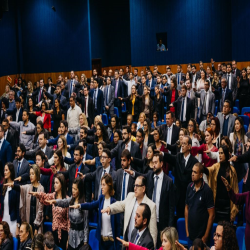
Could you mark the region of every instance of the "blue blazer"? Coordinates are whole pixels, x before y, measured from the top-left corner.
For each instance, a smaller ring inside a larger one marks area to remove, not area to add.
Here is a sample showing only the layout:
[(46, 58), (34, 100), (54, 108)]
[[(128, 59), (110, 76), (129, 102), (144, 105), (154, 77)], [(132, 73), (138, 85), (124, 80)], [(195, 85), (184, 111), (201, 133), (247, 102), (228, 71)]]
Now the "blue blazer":
[(3, 168), (7, 162), (12, 162), (12, 148), (9, 142), (4, 139), (3, 142), (3, 144), (0, 151), (0, 161), (2, 162)]
[[(9, 192), (8, 202), (9, 206), (9, 213), (11, 221), (13, 221), (17, 220), (17, 223), (21, 223), (21, 221), (19, 213), (19, 206), (20, 192), (13, 189)], [(4, 208), (4, 196), (2, 195), (3, 189), (3, 184), (1, 184), (0, 187), (0, 194), (1, 192), (0, 201), (1, 204), (0, 211), (1, 216), (3, 216)]]
[[(150, 90), (150, 96), (152, 96), (152, 98), (155, 94), (154, 90), (156, 83), (156, 82), (152, 77), (152, 82)], [(149, 86), (149, 81), (147, 78), (146, 83), (146, 85)]]
[[(97, 115), (103, 114), (104, 103), (103, 92), (103, 91), (98, 88), (97, 99)], [(92, 89), (89, 94), (90, 96), (93, 100), (94, 109), (95, 109), (94, 96), (94, 89)]]
[[(48, 145), (47, 143), (48, 147), (50, 145), (56, 145), (60, 135), (59, 134), (56, 138), (52, 139), (49, 139), (48, 141)], [(67, 139), (66, 137), (67, 145), (69, 145), (74, 143), (74, 139), (71, 135), (67, 134)]]
[[(100, 243), (101, 239), (101, 235), (102, 219), (102, 215), (101, 211), (103, 208), (105, 197), (102, 195), (100, 195), (98, 200), (94, 201), (90, 203), (82, 203), (81, 205), (81, 209), (86, 210), (90, 210), (99, 208), (98, 213), (98, 223), (95, 236), (98, 240)], [(110, 215), (111, 220), (111, 224), (114, 241), (115, 247), (116, 250), (120, 249), (120, 246), (119, 241), (116, 240), (116, 237), (120, 237), (120, 214)], [(112, 196), (111, 199), (111, 204), (115, 203), (116, 201)]]
[[(123, 97), (127, 97), (127, 87), (120, 78), (118, 84), (117, 97), (117, 98), (120, 97), (125, 98)], [(117, 80), (113, 79), (111, 84), (114, 88), (115, 91), (116, 85), (116, 81)], [(120, 99), (117, 99), (117, 104), (120, 108), (121, 107), (121, 103), (122, 103)]]

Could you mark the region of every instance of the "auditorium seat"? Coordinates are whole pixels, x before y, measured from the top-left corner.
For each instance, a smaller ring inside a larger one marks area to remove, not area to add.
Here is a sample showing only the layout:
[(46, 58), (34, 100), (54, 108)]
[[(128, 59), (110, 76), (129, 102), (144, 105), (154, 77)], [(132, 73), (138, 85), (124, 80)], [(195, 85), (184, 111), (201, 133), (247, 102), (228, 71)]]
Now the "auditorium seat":
[(215, 106), (218, 107), (218, 100), (215, 100)]
[(242, 193), (243, 187), (243, 179), (238, 183), (239, 193)]
[(31, 164), (35, 164), (35, 162), (31, 160), (29, 160), (27, 161)]
[(114, 107), (114, 114), (116, 114), (119, 119), (119, 111), (117, 107)]
[(243, 120), (244, 122), (244, 126), (245, 124), (248, 128), (249, 126), (249, 117), (245, 115), (239, 115), (239, 118), (240, 116)]
[(245, 234), (245, 227), (241, 226), (237, 228), (236, 233), (237, 240), (238, 242), (239, 250), (242, 250), (244, 236)]
[(107, 126), (108, 126), (108, 119), (107, 114), (103, 113), (102, 116), (102, 120), (104, 125)]
[(54, 122), (55, 121), (51, 120), (51, 131), (53, 131)]
[(126, 103), (127, 102), (123, 102), (122, 110), (123, 114), (125, 112), (127, 112)]
[(250, 112), (250, 107), (243, 107), (241, 111), (241, 115), (243, 115), (247, 112)]
[(240, 111), (239, 106), (239, 99), (236, 99), (235, 101), (235, 105)]
[(210, 247), (214, 246), (214, 239), (213, 241), (214, 234), (216, 231), (217, 223), (213, 223), (212, 228), (210, 233), (209, 246), (212, 246)]
[(96, 249), (94, 250), (99, 250), (99, 242), (96, 238), (95, 236), (96, 232), (95, 228), (94, 230), (91, 230), (89, 234), (89, 244), (93, 250)]
[(179, 237), (179, 242), (184, 245), (188, 245), (188, 239), (186, 235), (185, 224), (185, 218), (179, 218), (177, 221), (177, 229)]
[(233, 107), (233, 113), (235, 113), (239, 114), (240, 112), (238, 108), (237, 107)]
[(245, 133), (249, 132), (248, 131), (248, 128), (245, 124), (244, 127)]
[(13, 238), (13, 250), (18, 250), (18, 239), (14, 237)]
[(43, 232), (46, 233), (47, 231), (51, 231), (52, 233), (52, 222), (44, 222)]
[(214, 116), (216, 116), (218, 111), (218, 106), (215, 107)]
[(93, 228), (97, 228), (97, 223), (91, 222), (89, 222), (89, 227)]

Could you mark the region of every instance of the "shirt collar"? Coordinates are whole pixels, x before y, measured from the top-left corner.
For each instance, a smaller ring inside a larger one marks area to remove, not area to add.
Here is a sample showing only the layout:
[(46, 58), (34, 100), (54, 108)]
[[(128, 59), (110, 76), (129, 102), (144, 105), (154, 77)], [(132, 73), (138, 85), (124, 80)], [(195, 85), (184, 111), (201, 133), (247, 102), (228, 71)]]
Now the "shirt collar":
[(173, 124), (169, 127), (167, 128), (170, 128), (172, 131), (173, 125)]
[(187, 163), (190, 157), (190, 152), (185, 158), (184, 154), (183, 156), (186, 162)]
[(105, 170), (104, 168), (102, 169), (106, 171), (106, 173), (108, 173), (110, 172), (110, 164)]
[(68, 133), (67, 132), (64, 136), (66, 140), (67, 138)]
[(21, 163), (20, 164), (21, 166), (24, 158), (23, 158), (19, 161), (17, 161)]
[[(139, 230), (137, 230), (137, 234), (139, 234), (139, 238), (141, 237), (144, 232), (147, 228), (146, 226), (145, 230), (144, 228), (140, 233)], [(138, 240), (139, 240), (140, 239), (138, 239)]]
[(162, 180), (164, 175), (163, 169), (159, 175), (154, 174), (154, 179), (157, 175), (159, 178), (159, 180)]
[(129, 146), (127, 147), (131, 149), (131, 139), (128, 144), (124, 144)]
[(191, 185), (191, 186), (193, 189), (193, 191), (197, 192), (201, 190), (201, 188), (202, 190), (205, 184), (204, 180), (202, 183), (202, 184), (198, 190), (196, 191), (194, 183), (194, 181)]

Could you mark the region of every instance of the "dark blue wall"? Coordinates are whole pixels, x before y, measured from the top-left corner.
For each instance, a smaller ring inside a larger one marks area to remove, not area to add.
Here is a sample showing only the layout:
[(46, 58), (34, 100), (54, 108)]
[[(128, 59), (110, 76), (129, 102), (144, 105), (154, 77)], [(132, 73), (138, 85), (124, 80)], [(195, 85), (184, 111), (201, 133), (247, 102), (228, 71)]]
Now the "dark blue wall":
[(131, 63), (130, 33), (130, 21), (129, 4), (129, 0), (90, 0), (90, 15), (91, 37), (91, 44), (92, 58), (101, 58), (103, 67), (109, 66), (130, 65)]
[(250, 8), (250, 1), (248, 0), (232, 0), (232, 59), (239, 61), (249, 61), (250, 59), (250, 24), (249, 20)]
[[(208, 0), (204, 1), (196, 0), (190, 0), (186, 1), (180, 0), (169, 1), (155, 0), (130, 0), (130, 16), (131, 38), (131, 61), (133, 66), (138, 66), (160, 64), (171, 64), (195, 62), (202, 60), (208, 62), (212, 56), (215, 61), (222, 61), (231, 60), (232, 55), (231, 44), (231, 1), (225, 0)], [(156, 32), (167, 32), (168, 38), (168, 52), (156, 52)]]
[(17, 58), (18, 56), (18, 48), (17, 39), (16, 26), (17, 18), (16, 20), (17, 13), (15, 3), (16, 2), (10, 1), (9, 6), (12, 10), (12, 11), (4, 13), (2, 20), (0, 20), (0, 76), (6, 75), (15, 74), (19, 71), (19, 67)]

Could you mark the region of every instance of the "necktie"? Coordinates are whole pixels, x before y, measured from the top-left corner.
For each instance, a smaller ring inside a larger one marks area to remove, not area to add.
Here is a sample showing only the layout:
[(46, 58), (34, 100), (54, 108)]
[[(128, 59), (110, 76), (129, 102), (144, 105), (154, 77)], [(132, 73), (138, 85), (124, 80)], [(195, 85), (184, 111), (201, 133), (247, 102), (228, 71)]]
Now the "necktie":
[(86, 114), (86, 106), (87, 98), (85, 98), (85, 116)]
[(42, 87), (41, 89), (40, 87), (39, 97), (38, 102), (42, 101), (41, 100)]
[(95, 109), (97, 109), (97, 101), (96, 94), (96, 90), (95, 88), (94, 95), (94, 99)]
[(184, 100), (186, 99), (182, 98), (182, 102), (181, 113), (181, 121), (183, 121), (184, 117)]
[(177, 75), (177, 82), (179, 86), (179, 72)]
[(78, 168), (77, 166), (75, 174), (75, 178), (77, 178)]
[(135, 245), (137, 241), (138, 240), (140, 235), (138, 234), (140, 233), (137, 233), (134, 243)]
[(109, 86), (107, 87), (106, 100), (106, 105), (108, 105), (109, 101)]
[(157, 191), (157, 187), (159, 176), (154, 177), (156, 178), (154, 186), (154, 190), (153, 197), (152, 201), (155, 203), (156, 203), (156, 197)]
[(21, 163), (20, 160), (18, 163), (17, 176), (19, 176), (19, 172)]
[(69, 98), (70, 98), (72, 93), (72, 89), (73, 81), (72, 79), (70, 85)]
[(125, 198), (125, 189), (126, 181), (126, 177), (127, 173), (125, 172), (124, 171), (123, 184), (122, 196), (122, 200), (126, 199)]
[[(98, 195), (101, 195), (102, 194), (101, 183), (100, 184), (100, 194)], [(101, 176), (104, 176), (106, 172), (105, 168), (103, 171), (103, 175)]]
[(116, 84), (115, 93), (115, 98), (117, 98), (118, 86), (118, 80), (116, 80)]
[(203, 115), (206, 115), (206, 108), (207, 96), (207, 92), (206, 92), (203, 105)]

